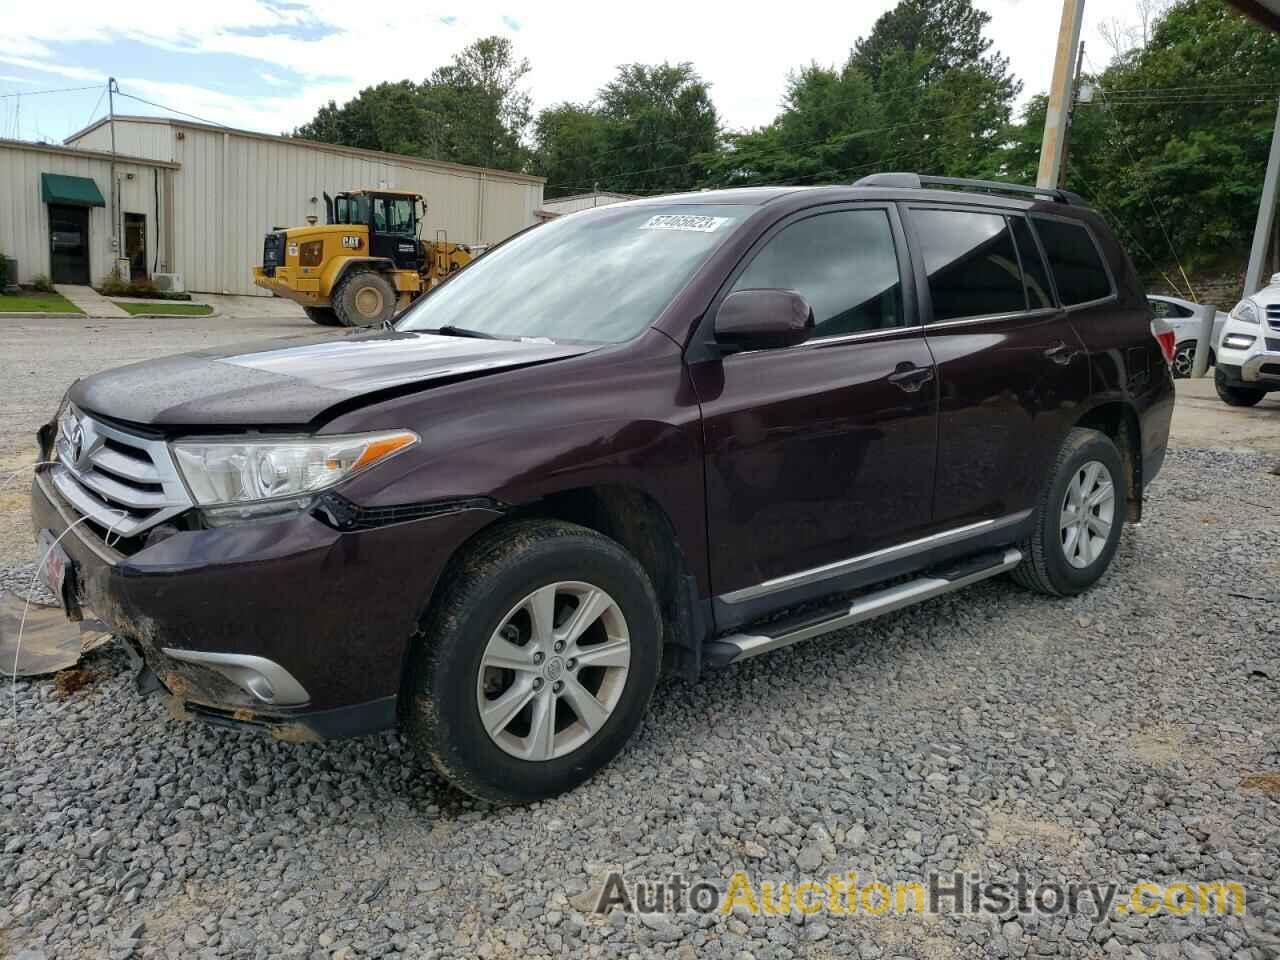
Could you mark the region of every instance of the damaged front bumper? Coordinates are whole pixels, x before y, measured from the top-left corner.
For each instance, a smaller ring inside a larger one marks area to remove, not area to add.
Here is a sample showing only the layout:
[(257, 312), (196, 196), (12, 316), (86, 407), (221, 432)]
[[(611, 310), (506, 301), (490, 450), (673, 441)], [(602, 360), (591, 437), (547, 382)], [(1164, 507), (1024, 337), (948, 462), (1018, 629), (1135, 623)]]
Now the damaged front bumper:
[(71, 561), (74, 581), (65, 593), (70, 617), (95, 617), (128, 643), (139, 664), (142, 685), (167, 691), (173, 714), (224, 725), (257, 727), (285, 740), (302, 741), (367, 734), (396, 726), (398, 697), (407, 648), (432, 587), (453, 544), (491, 520), (492, 513), (469, 511), (364, 530), (340, 531), (309, 514), (276, 521), (213, 529), (180, 531), (127, 555), (108, 545), (59, 494), (45, 471), (37, 472), (31, 493), (34, 530), (51, 530)]

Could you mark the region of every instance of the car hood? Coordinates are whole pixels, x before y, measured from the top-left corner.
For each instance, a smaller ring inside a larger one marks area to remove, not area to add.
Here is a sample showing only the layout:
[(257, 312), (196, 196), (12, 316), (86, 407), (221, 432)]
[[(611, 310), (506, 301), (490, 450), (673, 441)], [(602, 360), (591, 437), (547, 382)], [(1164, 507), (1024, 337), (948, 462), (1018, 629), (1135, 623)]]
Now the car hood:
[(390, 331), (376, 333), (358, 332), (341, 337), (307, 336), (210, 349), (127, 365), (77, 381), (68, 393), (72, 402), (85, 411), (127, 422), (168, 427), (280, 426), (312, 424), (330, 409), (357, 399), (421, 388), (580, 355), (595, 348), (591, 345), (464, 338), (409, 332)]

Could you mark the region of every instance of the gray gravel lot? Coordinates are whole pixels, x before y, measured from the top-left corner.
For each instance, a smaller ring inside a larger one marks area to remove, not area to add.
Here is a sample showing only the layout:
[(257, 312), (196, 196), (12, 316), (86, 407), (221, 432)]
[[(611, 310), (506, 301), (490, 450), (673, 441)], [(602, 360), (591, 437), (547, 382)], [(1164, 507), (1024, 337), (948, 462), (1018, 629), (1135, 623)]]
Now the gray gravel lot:
[[(113, 643), (85, 658), (92, 682), (64, 698), (49, 679), (0, 684), (0, 951), (28, 949), (48, 957), (353, 957), (822, 957), (1083, 956), (1258, 960), (1280, 955), (1280, 776), (1271, 794), (1246, 778), (1280, 771), (1280, 602), (1274, 457), (1178, 448), (1149, 492), (1147, 522), (1127, 529), (1113, 571), (1087, 596), (1051, 602), (1002, 579), (708, 676), (696, 684), (664, 680), (645, 724), (622, 757), (587, 786), (527, 809), (491, 809), (452, 792), (394, 736), (300, 746), (170, 719), (160, 699), (135, 695), (125, 654)], [(591, 893), (612, 867), (635, 879), (659, 880), (674, 872), (722, 883), (738, 868), (762, 879), (808, 879), (856, 869), (863, 881), (921, 880), (931, 871), (1068, 880), (1240, 881), (1248, 892), (1245, 917), (1080, 918), (665, 915), (641, 919), (590, 913)], [(0, 583), (28, 583), (28, 556), (0, 569)]]

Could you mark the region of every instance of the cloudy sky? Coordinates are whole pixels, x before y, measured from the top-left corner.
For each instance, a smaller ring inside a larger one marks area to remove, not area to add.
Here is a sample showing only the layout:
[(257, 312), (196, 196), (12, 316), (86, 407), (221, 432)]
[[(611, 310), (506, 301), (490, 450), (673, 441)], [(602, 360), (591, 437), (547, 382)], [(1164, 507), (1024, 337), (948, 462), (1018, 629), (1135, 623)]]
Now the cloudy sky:
[[(115, 75), (122, 92), (223, 124), (275, 133), (287, 131), (309, 119), (322, 102), (346, 99), (365, 86), (386, 80), (421, 79), (472, 39), (494, 33), (509, 36), (533, 67), (527, 83), (537, 106), (589, 98), (622, 63), (690, 60), (712, 84), (715, 101), (727, 126), (741, 129), (766, 123), (776, 114), (788, 70), (813, 60), (827, 64), (843, 61), (856, 37), (864, 35), (893, 0), (745, 5), (739, 3), (650, 0), (642, 4), (476, 0), (459, 5), (352, 3), (347, 0), (180, 0), (53, 0), (0, 0), (0, 136), (59, 141), (107, 111), (102, 94), (107, 75)], [(990, 34), (1025, 84), (1024, 97), (1048, 87), (1061, 0), (976, 0), (993, 18)], [(1095, 0), (1086, 9), (1087, 66), (1101, 65), (1111, 56), (1097, 29), (1104, 19), (1134, 20), (1135, 0)], [(118, 113), (164, 113), (135, 99), (119, 100)], [(66, 93), (37, 93), (69, 86), (90, 88)]]

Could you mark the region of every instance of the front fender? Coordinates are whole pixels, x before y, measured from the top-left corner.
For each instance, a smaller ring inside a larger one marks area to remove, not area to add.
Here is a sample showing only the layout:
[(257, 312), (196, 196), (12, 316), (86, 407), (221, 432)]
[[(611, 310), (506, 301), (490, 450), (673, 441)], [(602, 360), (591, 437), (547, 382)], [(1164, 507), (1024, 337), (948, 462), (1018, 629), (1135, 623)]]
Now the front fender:
[(700, 588), (708, 591), (702, 439), (699, 409), (677, 346), (666, 336), (650, 330), (635, 341), (529, 367), (503, 371), (398, 397), (345, 413), (326, 425), (323, 432), (353, 432), (375, 429), (413, 429), (422, 439), (416, 447), (343, 485), (343, 495), (364, 506), (388, 506), (481, 495), (515, 506), (576, 488), (610, 486), (636, 489), (651, 498), (667, 515)]

